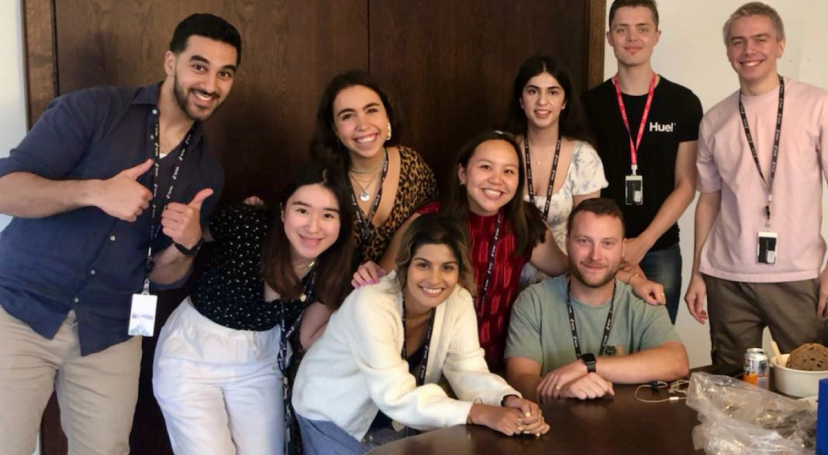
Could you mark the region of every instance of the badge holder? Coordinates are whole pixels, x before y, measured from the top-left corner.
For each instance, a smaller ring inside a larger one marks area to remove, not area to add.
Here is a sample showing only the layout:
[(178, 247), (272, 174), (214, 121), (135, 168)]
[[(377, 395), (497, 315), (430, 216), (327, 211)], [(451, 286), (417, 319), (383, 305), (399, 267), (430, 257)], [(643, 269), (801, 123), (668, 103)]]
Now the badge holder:
[(149, 293), (149, 278), (145, 278), (143, 290), (141, 294), (133, 294), (132, 299), (128, 335), (150, 337), (154, 336), (154, 330), (157, 306), (158, 297)]
[(777, 233), (770, 231), (763, 231), (758, 233), (757, 256), (758, 263), (772, 265), (776, 263), (777, 257), (777, 249), (778, 237)]
[(637, 166), (633, 166), (632, 175), (625, 176), (625, 205), (643, 205), (643, 180), (642, 176), (636, 174)]

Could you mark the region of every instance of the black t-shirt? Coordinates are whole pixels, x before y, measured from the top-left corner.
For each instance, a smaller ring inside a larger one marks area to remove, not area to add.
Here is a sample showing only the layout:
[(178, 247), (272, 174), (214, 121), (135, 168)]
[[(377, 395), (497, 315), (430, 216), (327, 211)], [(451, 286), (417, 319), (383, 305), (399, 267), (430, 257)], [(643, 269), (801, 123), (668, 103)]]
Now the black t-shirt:
[[(272, 225), (273, 212), (242, 204), (226, 206), (214, 215), (209, 222), (210, 233), (217, 245), (203, 274), (199, 279), (191, 296), (195, 308), (203, 315), (212, 321), (226, 327), (237, 330), (266, 331), (283, 322), (286, 329), (294, 323), (307, 304), (314, 300), (311, 295), (304, 303), (297, 299), (279, 299), (269, 302), (265, 302), (262, 269), (262, 246)], [(312, 274), (308, 272), (303, 281), (304, 285)]]
[[(661, 77), (655, 89), (651, 107), (638, 152), (638, 173), (643, 179), (643, 205), (625, 205), (625, 177), (631, 174), (631, 159), (629, 135), (625, 126), (619, 109), (614, 85), (610, 79), (586, 93), (583, 98), (583, 104), (597, 142), (597, 151), (602, 160), (609, 186), (602, 191), (602, 196), (615, 200), (624, 214), (626, 225), (626, 237), (631, 238), (639, 236), (651, 223), (661, 206), (675, 188), (675, 166), (680, 142), (697, 141), (700, 123), (703, 115), (701, 103), (692, 91)], [(639, 96), (623, 95), (631, 131), (635, 141), (648, 95)], [(653, 245), (652, 250), (661, 250), (679, 242), (679, 224), (674, 224)]]

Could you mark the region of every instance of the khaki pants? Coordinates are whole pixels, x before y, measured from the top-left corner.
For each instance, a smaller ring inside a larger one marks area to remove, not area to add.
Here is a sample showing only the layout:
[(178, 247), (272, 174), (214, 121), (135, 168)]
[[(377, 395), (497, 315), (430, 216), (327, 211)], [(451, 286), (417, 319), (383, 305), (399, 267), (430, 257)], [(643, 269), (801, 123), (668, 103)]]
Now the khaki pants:
[(784, 283), (745, 283), (726, 280), (704, 275), (706, 285), (712, 349), (711, 356), (714, 364), (730, 364), (739, 365), (743, 363), (745, 351), (752, 347), (762, 347), (762, 330), (767, 326), (782, 352), (787, 353), (807, 342), (822, 342), (824, 321), (817, 318), (816, 313), (819, 285), (818, 279)]
[(141, 355), (141, 337), (136, 337), (97, 353), (85, 357), (81, 356), (75, 315), (71, 311), (53, 340), (46, 339), (35, 332), (26, 324), (9, 315), (0, 306), (0, 452), (4, 455), (31, 455), (34, 451), (44, 409), (54, 389), (56, 389), (61, 410), (61, 425), (68, 438), (68, 454), (73, 455), (124, 455), (129, 453), (129, 439), (137, 397)]

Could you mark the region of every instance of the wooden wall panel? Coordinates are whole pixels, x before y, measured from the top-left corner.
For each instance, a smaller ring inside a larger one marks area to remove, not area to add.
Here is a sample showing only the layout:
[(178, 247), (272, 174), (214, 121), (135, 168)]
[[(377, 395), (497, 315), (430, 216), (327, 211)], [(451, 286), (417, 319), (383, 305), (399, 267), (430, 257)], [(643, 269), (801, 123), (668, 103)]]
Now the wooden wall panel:
[(229, 98), (207, 125), (207, 132), (212, 148), (224, 165), (227, 179), (225, 200), (236, 200), (253, 193), (271, 197), (287, 171), (307, 156), (309, 142), (312, 135), (316, 104), (327, 81), (338, 72), (352, 68), (368, 69), (367, 36), (367, 0), (280, 0), (178, 0), (174, 2), (159, 0), (132, 1), (102, 0), (57, 0), (55, 4), (60, 92), (67, 93), (78, 89), (102, 84), (139, 85), (163, 79), (162, 61), (175, 26), (181, 19), (194, 12), (211, 12), (225, 18), (239, 29), (243, 40), (243, 57), (237, 79)]
[(513, 80), (522, 62), (531, 55), (539, 52), (556, 56), (568, 65), (579, 90), (586, 86), (586, 3), (581, 1), (524, 0), (511, 2), (496, 0), (376, 0), (370, 2), (370, 69), (399, 99), (405, 114), (403, 143), (418, 149), (435, 170), (444, 187), (458, 148), (472, 135), (487, 128), (502, 125), (505, 121)]
[[(371, 70), (397, 98), (404, 114), (403, 142), (420, 150), (438, 174), (438, 180), (444, 183), (458, 147), (475, 132), (504, 123), (512, 79), (522, 61), (536, 51), (556, 55), (568, 64), (581, 91), (603, 79), (603, 37), (606, 0), (450, 0), (175, 0), (22, 0), (25, 12), (27, 85), (30, 126), (34, 123), (54, 96), (97, 85), (142, 85), (163, 80), (162, 62), (175, 24), (192, 12), (213, 12), (239, 27), (244, 43), (242, 64), (231, 95), (206, 128), (213, 151), (224, 166), (227, 179), (223, 201), (237, 201), (250, 193), (272, 198), (287, 173), (307, 158), (317, 104), (326, 83), (336, 74), (351, 68)], [(133, 454), (171, 454), (161, 415), (150, 390), (155, 339), (146, 339), (144, 345), (140, 391), (131, 443)], [(42, 454), (65, 455), (67, 446), (59, 427), (59, 413), (53, 399), (44, 417)], [(162, 294), (159, 309), (159, 325), (189, 291), (182, 289)], [(203, 265), (205, 253), (197, 261)]]

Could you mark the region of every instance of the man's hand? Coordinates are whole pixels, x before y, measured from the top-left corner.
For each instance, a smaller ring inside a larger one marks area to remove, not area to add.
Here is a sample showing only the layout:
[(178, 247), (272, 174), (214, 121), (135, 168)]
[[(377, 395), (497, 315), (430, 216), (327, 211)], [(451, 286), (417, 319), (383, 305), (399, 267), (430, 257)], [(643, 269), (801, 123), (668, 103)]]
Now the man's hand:
[(606, 380), (596, 373), (593, 372), (583, 376), (568, 384), (562, 389), (562, 397), (567, 398), (576, 398), (581, 400), (601, 398), (607, 395), (614, 396), (613, 384)]
[(560, 398), (562, 389), (571, 382), (589, 373), (586, 366), (581, 360), (577, 360), (569, 364), (558, 368), (548, 373), (541, 381), (537, 388), (537, 395), (539, 403), (547, 403)]
[(109, 215), (124, 221), (134, 222), (141, 215), (142, 211), (149, 207), (149, 202), (152, 198), (152, 193), (145, 187), (137, 182), (138, 178), (149, 170), (153, 165), (153, 160), (149, 159), (141, 164), (123, 171), (110, 179), (99, 181), (94, 181), (94, 186), (89, 195), (89, 204), (99, 208)]
[(161, 224), (163, 228), (163, 233), (169, 237), (175, 242), (189, 249), (194, 248), (202, 238), (202, 234), (200, 218), (200, 212), (204, 201), (213, 194), (213, 190), (208, 188), (200, 190), (189, 204), (175, 203), (169, 203), (166, 207), (162, 214), (161, 220)]
[(625, 244), (623, 260), (622, 264), (625, 268), (638, 266), (643, 258), (652, 246), (651, 243), (639, 236), (635, 238), (627, 238)]
[(690, 313), (700, 324), (704, 324), (708, 317), (708, 315), (704, 308), (705, 299), (706, 297), (706, 285), (703, 278), (700, 273), (694, 273), (691, 278), (685, 297), (685, 301), (688, 307)]
[(827, 265), (820, 275), (820, 285), (818, 298), (817, 315), (818, 318), (824, 318), (828, 317), (828, 267)]

